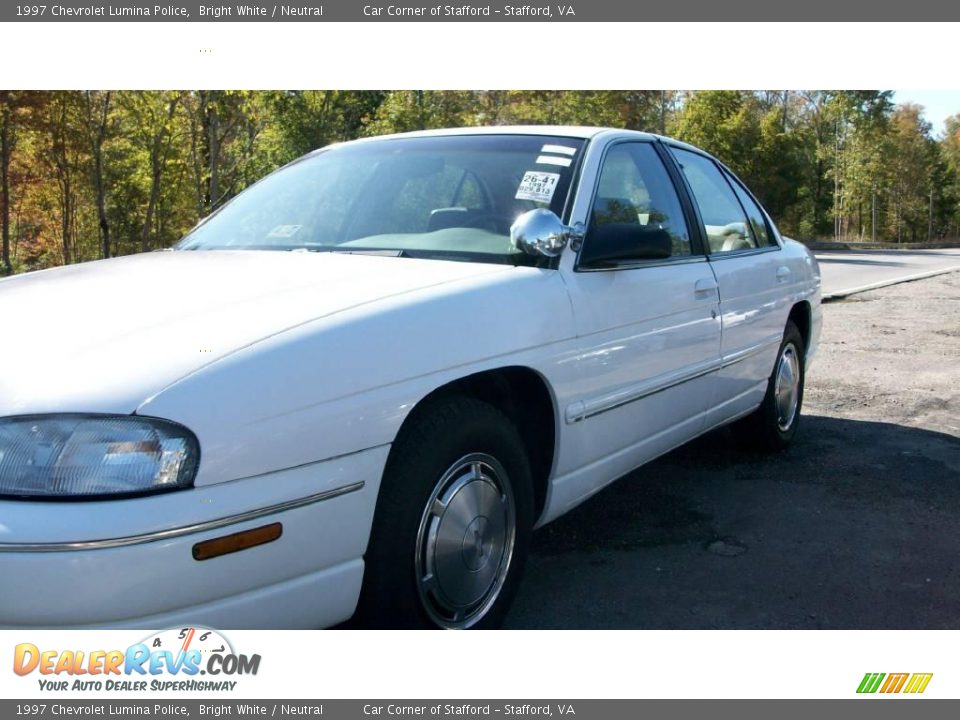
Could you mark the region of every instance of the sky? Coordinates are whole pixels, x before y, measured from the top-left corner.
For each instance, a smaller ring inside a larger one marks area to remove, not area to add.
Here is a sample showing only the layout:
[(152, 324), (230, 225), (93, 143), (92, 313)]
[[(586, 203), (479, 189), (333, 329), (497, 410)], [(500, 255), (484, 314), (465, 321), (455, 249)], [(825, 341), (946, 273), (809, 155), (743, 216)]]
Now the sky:
[(894, 99), (896, 103), (912, 102), (921, 105), (925, 108), (924, 116), (926, 120), (932, 124), (934, 136), (940, 136), (944, 130), (944, 122), (947, 117), (960, 113), (960, 89), (956, 90), (895, 90)]

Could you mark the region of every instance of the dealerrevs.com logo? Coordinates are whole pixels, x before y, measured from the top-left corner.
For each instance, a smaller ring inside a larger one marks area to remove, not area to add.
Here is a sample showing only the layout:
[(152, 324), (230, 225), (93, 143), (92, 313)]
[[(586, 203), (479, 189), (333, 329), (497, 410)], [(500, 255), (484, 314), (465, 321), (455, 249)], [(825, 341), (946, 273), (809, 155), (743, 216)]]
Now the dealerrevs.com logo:
[(228, 640), (215, 630), (201, 627), (171, 628), (151, 636), (122, 649), (46, 649), (31, 643), (21, 643), (15, 646), (13, 669), (16, 675), (24, 677), (35, 675), (41, 691), (233, 691), (238, 683), (237, 677), (257, 675), (262, 656), (236, 653)]
[(868, 673), (864, 675), (857, 689), (857, 694), (871, 694), (875, 693), (886, 694), (920, 694), (924, 692), (933, 677), (932, 673)]

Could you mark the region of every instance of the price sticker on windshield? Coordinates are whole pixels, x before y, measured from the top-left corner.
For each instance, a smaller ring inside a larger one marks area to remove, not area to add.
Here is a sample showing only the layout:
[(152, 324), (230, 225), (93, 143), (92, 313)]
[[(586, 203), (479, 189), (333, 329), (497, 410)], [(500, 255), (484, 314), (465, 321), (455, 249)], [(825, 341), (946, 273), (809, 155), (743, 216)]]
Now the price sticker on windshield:
[(297, 234), (302, 227), (303, 226), (298, 224), (296, 225), (279, 225), (273, 228), (267, 235), (268, 238), (290, 238)]
[(533, 171), (527, 171), (523, 177), (516, 193), (515, 198), (519, 200), (530, 200), (535, 202), (549, 204), (557, 187), (560, 175), (556, 173)]

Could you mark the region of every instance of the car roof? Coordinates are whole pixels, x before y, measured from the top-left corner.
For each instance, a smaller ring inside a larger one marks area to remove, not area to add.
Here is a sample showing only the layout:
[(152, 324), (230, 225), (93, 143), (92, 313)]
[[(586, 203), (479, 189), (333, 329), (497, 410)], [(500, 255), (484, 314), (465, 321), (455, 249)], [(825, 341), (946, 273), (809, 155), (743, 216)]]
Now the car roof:
[(673, 146), (685, 149), (713, 158), (710, 154), (699, 148), (679, 140), (658, 134), (620, 128), (564, 125), (505, 125), (501, 126), (471, 126), (452, 128), (442, 128), (372, 136), (331, 144), (308, 153), (303, 159), (332, 148), (401, 138), (483, 135), (516, 135), (545, 136), (591, 140), (601, 138), (611, 140), (627, 139), (643, 141), (658, 140)]
[(577, 126), (539, 125), (511, 125), (509, 126), (490, 126), (447, 128), (417, 131), (401, 134), (407, 137), (457, 135), (481, 134), (488, 135), (507, 134), (514, 135), (518, 134), (558, 136), (584, 139), (588, 139), (608, 128)]
[(350, 142), (364, 142), (396, 138), (430, 137), (464, 135), (519, 135), (550, 136), (583, 139), (591, 139), (601, 134), (612, 133), (628, 135), (640, 138), (651, 139), (658, 136), (642, 132), (605, 127), (574, 126), (562, 125), (505, 125), (503, 126), (474, 126), (423, 130), (362, 138)]

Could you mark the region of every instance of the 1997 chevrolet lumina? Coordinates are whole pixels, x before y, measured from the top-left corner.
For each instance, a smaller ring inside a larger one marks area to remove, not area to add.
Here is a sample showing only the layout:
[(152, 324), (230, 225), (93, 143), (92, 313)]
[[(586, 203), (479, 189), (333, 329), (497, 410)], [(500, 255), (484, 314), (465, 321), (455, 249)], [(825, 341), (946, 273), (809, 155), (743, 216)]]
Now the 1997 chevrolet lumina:
[(711, 429), (730, 422), (742, 438), (771, 450), (785, 447), (797, 430), (807, 366), (816, 349), (821, 323), (819, 266), (804, 246), (782, 237), (766, 212), (725, 166), (693, 147), (662, 137), (614, 129), (524, 127), (432, 131), (351, 142), (316, 151), (263, 179), (189, 232), (175, 249), (15, 276), (0, 282), (0, 626), (108, 626), (160, 628), (188, 622), (227, 628), (322, 627), (352, 618), (365, 627), (491, 628), (501, 621), (520, 580), (532, 530), (566, 512), (618, 477)]

